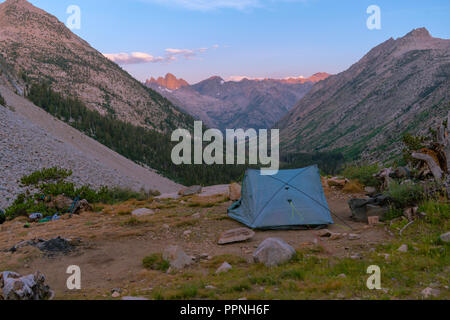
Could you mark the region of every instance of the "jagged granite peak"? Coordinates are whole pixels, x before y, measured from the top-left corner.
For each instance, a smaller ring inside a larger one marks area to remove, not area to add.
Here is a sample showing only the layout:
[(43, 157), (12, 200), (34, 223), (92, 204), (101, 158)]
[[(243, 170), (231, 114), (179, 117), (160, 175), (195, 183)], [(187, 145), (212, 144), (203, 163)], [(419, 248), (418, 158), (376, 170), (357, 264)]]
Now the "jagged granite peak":
[(424, 27), (420, 28), (418, 28), (413, 30), (404, 36), (404, 38), (432, 38), (432, 37), (429, 31)]
[(165, 77), (160, 77), (156, 80), (153, 76), (148, 80), (145, 82), (147, 86), (149, 86), (153, 84), (157, 84), (157, 85), (170, 90), (176, 90), (183, 87), (189, 86), (188, 82), (181, 78), (179, 79), (174, 75), (170, 73), (167, 73)]
[(90, 109), (96, 110), (105, 115), (110, 114), (124, 121), (158, 131), (169, 132), (175, 128), (192, 126), (193, 119), (174, 106), (166, 99), (156, 92), (146, 87), (71, 31), (54, 16), (36, 7), (24, 0), (8, 0), (0, 5), (0, 59), (7, 66), (14, 70), (17, 75), (27, 79), (30, 83), (50, 82), (54, 90), (63, 94), (76, 97), (83, 101)]
[(425, 133), (438, 122), (445, 118), (450, 107), (450, 40), (431, 37), (425, 28), (414, 30), (405, 36), (397, 39), (392, 38), (375, 47), (358, 62), (345, 71), (318, 83), (312, 89), (276, 126), (281, 129), (281, 145), (284, 152), (307, 152), (336, 150), (344, 152), (348, 158), (356, 159), (360, 158), (371, 161), (382, 160), (393, 160), (401, 154), (401, 137), (406, 131), (413, 134)]

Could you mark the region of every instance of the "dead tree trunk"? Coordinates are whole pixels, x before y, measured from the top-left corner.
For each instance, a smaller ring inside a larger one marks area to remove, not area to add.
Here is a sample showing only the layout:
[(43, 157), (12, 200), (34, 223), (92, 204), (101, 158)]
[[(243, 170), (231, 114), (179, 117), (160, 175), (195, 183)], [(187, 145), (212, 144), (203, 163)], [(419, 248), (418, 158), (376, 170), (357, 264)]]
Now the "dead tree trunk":
[(432, 157), (426, 154), (420, 153), (413, 153), (411, 156), (416, 159), (421, 160), (426, 162), (433, 175), (435, 179), (438, 183), (442, 183), (443, 173), (442, 169), (440, 167)]
[(447, 123), (446, 128), (443, 124), (438, 128), (437, 135), (437, 142), (441, 149), (445, 157), (446, 163), (446, 168), (447, 172), (444, 173), (450, 174), (450, 111), (448, 114)]

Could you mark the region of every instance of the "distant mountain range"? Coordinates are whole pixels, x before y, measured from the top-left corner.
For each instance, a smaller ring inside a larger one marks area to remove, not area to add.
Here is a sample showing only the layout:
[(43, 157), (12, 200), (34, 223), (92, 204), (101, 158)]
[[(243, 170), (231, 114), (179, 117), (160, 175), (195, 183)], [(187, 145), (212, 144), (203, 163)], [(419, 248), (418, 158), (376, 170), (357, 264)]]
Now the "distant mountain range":
[(391, 38), (373, 49), (358, 62), (346, 71), (318, 83), (308, 93), (276, 126), (281, 129), (282, 149), (285, 153), (325, 151), (335, 150), (343, 152), (349, 160), (362, 159), (371, 161), (396, 159), (401, 151), (401, 140), (404, 133), (426, 133), (438, 123), (445, 119), (450, 108), (450, 40), (433, 38), (425, 28), (414, 30), (403, 37), (395, 40)]
[(169, 74), (164, 78), (146, 80), (145, 85), (157, 91), (183, 110), (197, 118), (202, 120), (210, 127), (221, 129), (247, 128), (270, 128), (279, 120), (312, 88), (314, 84), (330, 76), (326, 73), (318, 73), (309, 78), (265, 79), (252, 79), (244, 78), (239, 81), (226, 81), (220, 77), (215, 76), (193, 85), (188, 85), (186, 81)]
[(61, 22), (57, 18), (34, 6), (26, 0), (7, 0), (0, 4), (0, 59), (5, 67), (11, 69), (29, 82), (50, 82), (53, 90), (65, 95), (77, 97), (91, 109), (96, 110), (103, 115), (113, 115), (119, 119), (136, 125), (163, 132), (169, 132), (175, 128), (192, 126), (193, 119), (180, 111), (160, 95), (142, 84), (117, 65), (93, 48), (85, 41), (73, 33)]

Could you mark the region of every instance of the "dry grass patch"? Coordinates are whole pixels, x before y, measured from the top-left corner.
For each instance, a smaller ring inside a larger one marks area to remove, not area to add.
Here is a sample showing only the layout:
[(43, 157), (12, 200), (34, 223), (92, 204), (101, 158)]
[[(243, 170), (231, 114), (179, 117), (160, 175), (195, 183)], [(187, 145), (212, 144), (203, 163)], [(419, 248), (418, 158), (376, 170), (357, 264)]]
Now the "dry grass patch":
[(190, 199), (190, 200), (187, 206), (192, 207), (211, 208), (229, 201), (229, 196), (225, 195), (204, 196), (200, 196), (196, 195)]
[(364, 186), (357, 180), (351, 180), (350, 182), (346, 183), (342, 190), (345, 193), (349, 194), (353, 194), (364, 193)]

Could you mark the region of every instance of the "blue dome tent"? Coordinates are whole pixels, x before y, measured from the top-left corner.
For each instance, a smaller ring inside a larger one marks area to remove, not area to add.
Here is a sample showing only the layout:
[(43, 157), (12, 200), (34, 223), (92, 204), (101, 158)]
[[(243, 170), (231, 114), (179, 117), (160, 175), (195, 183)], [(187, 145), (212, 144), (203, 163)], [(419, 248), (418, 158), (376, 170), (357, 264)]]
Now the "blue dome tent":
[(315, 227), (333, 224), (330, 210), (327, 203), (321, 181), (319, 170), (317, 166), (313, 166), (302, 169), (281, 170), (275, 175), (261, 175), (259, 170), (248, 170), (245, 175), (243, 183), (241, 200), (233, 204), (228, 210), (229, 216), (253, 229), (292, 229), (304, 227)]

